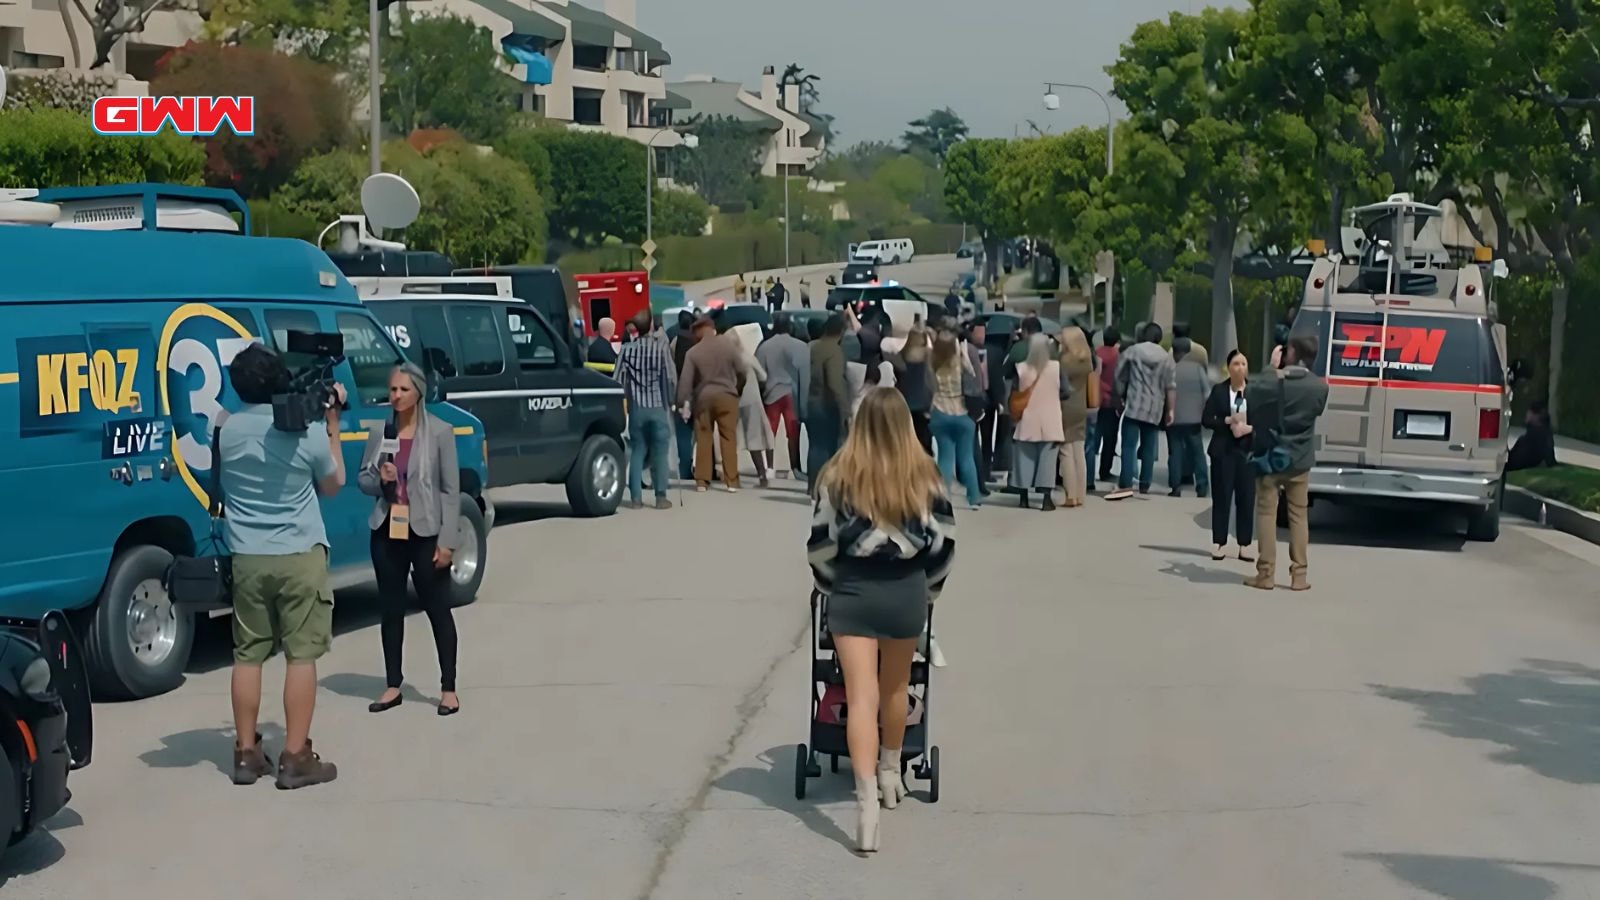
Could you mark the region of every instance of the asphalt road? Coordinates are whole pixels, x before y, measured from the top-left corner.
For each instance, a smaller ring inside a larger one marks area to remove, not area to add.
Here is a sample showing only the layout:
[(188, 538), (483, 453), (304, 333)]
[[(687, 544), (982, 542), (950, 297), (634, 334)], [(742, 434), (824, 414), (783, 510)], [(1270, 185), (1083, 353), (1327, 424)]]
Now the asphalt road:
[[(769, 491), (686, 496), (683, 508), (576, 521), (544, 490), (504, 496), (481, 600), (460, 612), (462, 715), (437, 719), (433, 654), (424, 618), (409, 620), (407, 703), (378, 717), (364, 709), (382, 686), (378, 636), (368, 596), (341, 594), (335, 648), (322, 665), (316, 747), (342, 769), (337, 783), (292, 793), (230, 785), (225, 628), (213, 628), (187, 685), (163, 698), (97, 707), (95, 764), (74, 776), (72, 807), (0, 862), (5, 898), (646, 898), (1256, 898), (1406, 898), (1532, 900), (1600, 894), (1600, 612), (1594, 593), (1600, 553), (1567, 537), (1512, 524), (1496, 545), (1473, 544), (1425, 519), (1315, 510), (1310, 593), (1247, 591), (1240, 562), (1213, 563), (1204, 552), (1206, 500), (1151, 498), (1048, 514), (1014, 509), (1009, 498), (959, 516), (960, 550), (938, 622), (951, 667), (937, 671), (930, 723), (943, 754), (942, 801), (885, 812), (883, 852), (866, 860), (849, 851), (854, 814), (848, 775), (825, 776), (803, 803), (792, 798), (793, 744), (806, 738), (806, 502), (791, 482)], [(281, 707), (270, 691), (263, 710), (269, 747), (281, 746)]]
[[(928, 300), (941, 302), (950, 283), (959, 275), (972, 270), (972, 261), (948, 255), (918, 255), (911, 262), (880, 267), (880, 277), (887, 280), (896, 280), (920, 293)], [(843, 262), (793, 268), (788, 274), (781, 270), (762, 270), (752, 274), (760, 282), (770, 275), (782, 279), (790, 294), (786, 307), (796, 308), (800, 306), (798, 283), (803, 279), (810, 280), (813, 308), (821, 308), (827, 294), (825, 280), (828, 275), (840, 276), (844, 267)], [(686, 295), (700, 302), (716, 297), (731, 302), (734, 275), (685, 285)]]

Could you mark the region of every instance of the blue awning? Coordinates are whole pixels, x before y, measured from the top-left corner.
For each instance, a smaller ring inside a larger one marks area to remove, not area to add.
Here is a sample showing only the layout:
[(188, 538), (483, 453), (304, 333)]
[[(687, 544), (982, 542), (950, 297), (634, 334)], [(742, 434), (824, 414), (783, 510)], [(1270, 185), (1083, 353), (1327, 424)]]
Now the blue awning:
[(526, 66), (525, 84), (551, 85), (553, 74), (553, 65), (548, 57), (527, 45), (524, 36), (513, 34), (502, 40), (502, 50), (512, 62)]

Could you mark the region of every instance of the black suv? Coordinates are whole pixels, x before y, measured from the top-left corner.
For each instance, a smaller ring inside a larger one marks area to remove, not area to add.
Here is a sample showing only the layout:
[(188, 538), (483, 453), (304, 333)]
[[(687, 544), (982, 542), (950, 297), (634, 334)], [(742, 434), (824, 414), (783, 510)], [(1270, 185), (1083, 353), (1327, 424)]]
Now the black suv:
[(622, 390), (611, 377), (585, 369), (563, 323), (552, 323), (543, 312), (515, 297), (450, 292), (449, 279), (440, 279), (440, 292), (364, 295), (363, 300), (405, 353), (439, 383), (445, 399), (477, 416), (485, 426), (490, 488), (531, 483), (563, 484), (575, 514), (588, 517), (611, 515), (620, 503), (623, 488), (625, 419)]

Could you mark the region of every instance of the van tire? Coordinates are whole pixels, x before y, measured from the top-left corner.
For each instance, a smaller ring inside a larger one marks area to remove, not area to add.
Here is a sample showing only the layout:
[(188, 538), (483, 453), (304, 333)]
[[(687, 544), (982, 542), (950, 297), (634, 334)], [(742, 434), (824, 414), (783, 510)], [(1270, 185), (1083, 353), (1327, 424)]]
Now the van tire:
[(1494, 542), (1498, 539), (1500, 531), (1501, 508), (1503, 504), (1504, 486), (1503, 482), (1497, 486), (1495, 499), (1488, 507), (1476, 510), (1469, 514), (1467, 521), (1467, 536), (1469, 540), (1477, 542)]
[(94, 699), (137, 699), (166, 693), (181, 684), (194, 638), (193, 614), (172, 610), (161, 587), (159, 599), (172, 614), (170, 645), (157, 661), (139, 659), (129, 633), (136, 591), (145, 596), (151, 581), (161, 584), (174, 556), (161, 546), (137, 545), (118, 552), (113, 558), (103, 588), (89, 616), (85, 647)]
[(596, 434), (586, 439), (566, 483), (567, 497), (575, 515), (588, 518), (613, 515), (620, 504), (624, 486), (624, 460), (622, 449), (615, 440), (605, 435)]
[(488, 531), (483, 513), (474, 497), (462, 496), (461, 501), (461, 549), (457, 550), (458, 555), (470, 546), (475, 563), (469, 573), (461, 573), (458, 577), (458, 570), (453, 563), (450, 575), (450, 606), (455, 607), (466, 606), (474, 601), (481, 586), (486, 568), (488, 549)]
[(18, 775), (12, 764), (4, 741), (0, 741), (0, 834), (5, 835), (5, 842), (2, 846), (8, 847), (14, 845), (26, 836), (28, 832), (22, 830), (23, 821), (21, 788)]

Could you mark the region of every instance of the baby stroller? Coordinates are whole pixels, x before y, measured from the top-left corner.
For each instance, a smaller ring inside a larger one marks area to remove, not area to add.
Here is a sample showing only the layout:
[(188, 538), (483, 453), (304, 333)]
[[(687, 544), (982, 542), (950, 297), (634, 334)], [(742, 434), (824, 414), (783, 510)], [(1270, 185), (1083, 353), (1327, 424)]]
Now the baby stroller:
[[(820, 755), (828, 755), (830, 771), (837, 774), (841, 757), (849, 759), (844, 710), (844, 679), (828, 626), (828, 597), (814, 590), (811, 596), (812, 671), (808, 686), (810, 718), (810, 741), (796, 746), (795, 795), (798, 800), (805, 797), (808, 779), (821, 777)], [(923, 640), (913, 661), (909, 683), (911, 693), (907, 728), (902, 749), (901, 776), (905, 777), (908, 767), (916, 779), (926, 782), (928, 802), (937, 803), (939, 798), (939, 749), (928, 742), (929, 665), (926, 650), (931, 644), (933, 633), (933, 608), (930, 602)]]

